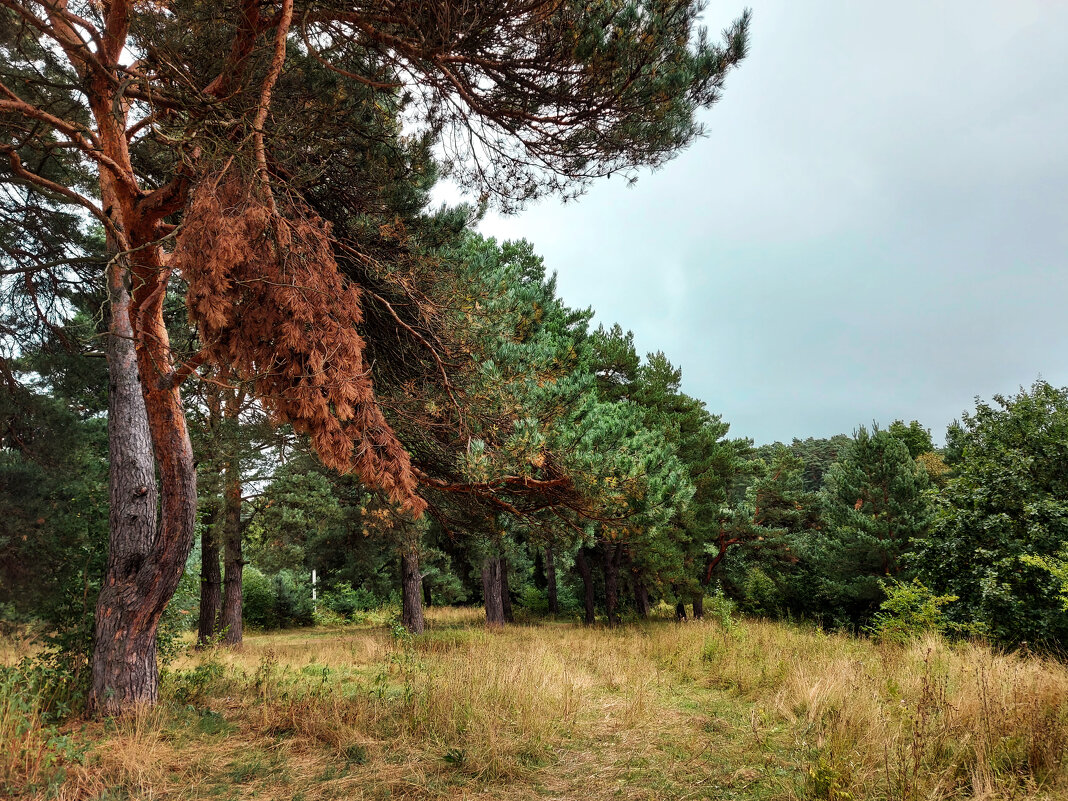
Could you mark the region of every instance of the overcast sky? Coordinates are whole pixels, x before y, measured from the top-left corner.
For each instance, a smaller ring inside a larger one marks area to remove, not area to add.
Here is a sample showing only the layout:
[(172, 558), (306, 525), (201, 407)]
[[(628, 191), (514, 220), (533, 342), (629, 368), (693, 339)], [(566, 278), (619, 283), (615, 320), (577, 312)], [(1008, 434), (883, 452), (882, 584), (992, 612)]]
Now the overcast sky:
[[(544, 201), (509, 219), (490, 215), (480, 229), (489, 236), (530, 239), (559, 279), (560, 293), (571, 306), (593, 306), (596, 321), (634, 330), (640, 352), (663, 350), (684, 372), (683, 387), (732, 424), (732, 434), (765, 442), (851, 431), (859, 424), (918, 418), (941, 441), (946, 425), (979, 396), (1011, 392), (1041, 376), (1062, 387), (1068, 378), (1068, 2), (1033, 0), (880, 3), (815, 0), (750, 0), (754, 12), (751, 54), (729, 80), (722, 102), (703, 116), (710, 133), (664, 168), (628, 188), (619, 178), (603, 181), (577, 202)], [(721, 29), (744, 5), (716, 0), (705, 14), (711, 28)]]

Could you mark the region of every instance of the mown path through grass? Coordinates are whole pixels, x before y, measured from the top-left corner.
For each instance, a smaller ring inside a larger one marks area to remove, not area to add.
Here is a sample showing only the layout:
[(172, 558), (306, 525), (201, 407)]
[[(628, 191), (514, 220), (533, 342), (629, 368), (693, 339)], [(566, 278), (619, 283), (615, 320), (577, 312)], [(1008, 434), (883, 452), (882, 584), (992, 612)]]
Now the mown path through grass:
[(110, 799), (586, 799), (775, 799), (1068, 798), (1064, 754), (1068, 741), (1068, 670), (1047, 660), (993, 654), (983, 647), (928, 639), (904, 647), (763, 622), (678, 624), (664, 620), (610, 630), (549, 621), (488, 632), (471, 610), (434, 610), (428, 633), (414, 640), (373, 625), (249, 635), (242, 651), (189, 652), (167, 674), (165, 703), (133, 721), (76, 725), (69, 733), (89, 750), (79, 763), (68, 764), (54, 797)]

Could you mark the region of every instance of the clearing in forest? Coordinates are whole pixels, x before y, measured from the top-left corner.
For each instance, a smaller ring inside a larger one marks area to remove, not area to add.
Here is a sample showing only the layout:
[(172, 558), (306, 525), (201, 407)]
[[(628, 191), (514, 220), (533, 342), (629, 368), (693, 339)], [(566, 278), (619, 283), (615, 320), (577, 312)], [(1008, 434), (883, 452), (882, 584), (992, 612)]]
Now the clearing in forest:
[[(18, 759), (13, 747), (2, 760), (9, 791), (20, 787), (23, 797), (167, 799), (584, 799), (803, 799), (1068, 798), (1068, 669), (1054, 661), (1032, 656), (998, 654), (983, 646), (928, 637), (903, 646), (776, 623), (727, 619), (681, 624), (662, 619), (610, 629), (540, 621), (487, 631), (475, 610), (430, 609), (429, 630), (417, 639), (388, 624), (247, 635), (242, 651), (188, 651), (165, 672), (165, 702), (149, 713), (121, 722), (70, 724), (63, 740), (39, 728), (20, 738), (23, 755), (56, 749), (55, 759)], [(0, 736), (13, 734), (16, 703), (0, 704)]]

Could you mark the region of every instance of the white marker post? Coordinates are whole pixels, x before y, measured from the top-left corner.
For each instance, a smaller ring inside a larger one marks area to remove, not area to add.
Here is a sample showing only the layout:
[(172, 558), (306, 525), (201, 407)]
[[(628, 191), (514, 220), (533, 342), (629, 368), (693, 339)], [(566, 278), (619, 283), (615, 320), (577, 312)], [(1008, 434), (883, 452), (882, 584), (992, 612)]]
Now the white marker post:
[(312, 568), (311, 574), (312, 596), (313, 604), (317, 599), (317, 589), (316, 591), (317, 577), (316, 570)]

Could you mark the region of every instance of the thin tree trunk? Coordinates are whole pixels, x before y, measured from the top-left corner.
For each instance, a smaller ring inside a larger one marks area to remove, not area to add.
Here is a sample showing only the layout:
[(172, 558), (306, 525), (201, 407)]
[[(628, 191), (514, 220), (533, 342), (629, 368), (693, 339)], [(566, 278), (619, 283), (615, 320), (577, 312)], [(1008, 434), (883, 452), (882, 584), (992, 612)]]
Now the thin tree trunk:
[(509, 573), (507, 559), (502, 557), (500, 560), (500, 587), (503, 617), (506, 622), (514, 622), (514, 617), (509, 590)]
[(605, 543), (602, 547), (603, 569), (605, 584), (605, 595), (608, 625), (613, 626), (619, 624), (618, 604), (619, 567), (622, 549), (622, 545)]
[(223, 633), (224, 643), (232, 647), (241, 646), (243, 638), (243, 568), (244, 564), (242, 542), (243, 535), (241, 521), (243, 488), (238, 458), (230, 458), (224, 469), (224, 499), (223, 529), (225, 572), (224, 579), (224, 594), (218, 629)]
[(703, 593), (699, 592), (694, 595), (692, 600), (693, 610), (693, 618), (696, 620), (703, 619), (703, 600), (704, 598)]
[(552, 547), (545, 548), (545, 572), (547, 584), (548, 612), (552, 615), (559, 615), (558, 589), (555, 560), (555, 556)]
[(502, 626), (504, 622), (504, 612), (501, 594), (501, 558), (497, 556), (486, 556), (483, 563), (482, 578), (487, 624), (491, 626)]
[(635, 576), (634, 583), (634, 593), (635, 603), (639, 616), (644, 619), (649, 617), (650, 611), (650, 604), (647, 585), (639, 578)]
[(108, 271), (111, 318), (107, 347), (109, 381), (108, 437), (109, 441), (109, 549), (104, 581), (97, 601), (92, 662), (92, 683), (89, 702), (92, 711), (110, 715), (155, 702), (158, 694), (158, 670), (156, 648), (158, 616), (145, 622), (141, 616), (144, 605), (144, 591), (141, 579), (152, 567), (148, 562), (156, 538), (158, 493), (150, 432), (142, 394), (129, 319), (129, 296), (124, 284), (124, 272), (116, 261)]
[(423, 588), (418, 555), (418, 547), (411, 544), (405, 544), (402, 549), (401, 560), (402, 594), (402, 623), (412, 634), (422, 634), (424, 630), (424, 617), (422, 601)]
[(218, 504), (213, 497), (210, 510), (202, 524), (201, 549), (200, 604), (198, 627), (198, 645), (202, 646), (210, 642), (216, 635), (221, 602), (222, 576), (220, 566), (220, 551), (218, 537)]
[(585, 616), (584, 621), (586, 625), (592, 625), (595, 621), (595, 603), (594, 590), (592, 576), (592, 569), (584, 549), (580, 548), (576, 553), (575, 563), (584, 583)]
[(422, 585), (423, 601), (424, 607), (428, 608), (432, 606), (432, 593), (429, 578), (425, 577), (422, 580)]

